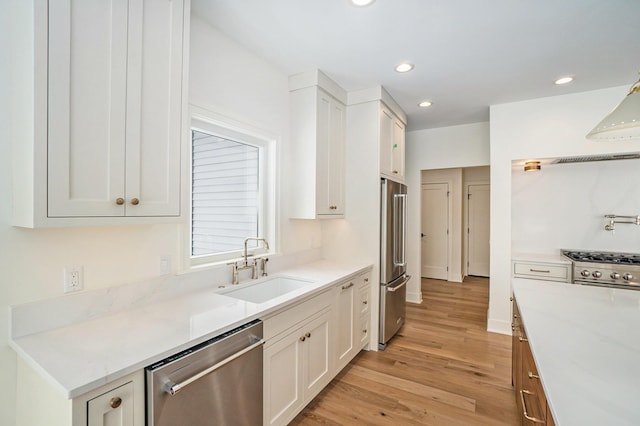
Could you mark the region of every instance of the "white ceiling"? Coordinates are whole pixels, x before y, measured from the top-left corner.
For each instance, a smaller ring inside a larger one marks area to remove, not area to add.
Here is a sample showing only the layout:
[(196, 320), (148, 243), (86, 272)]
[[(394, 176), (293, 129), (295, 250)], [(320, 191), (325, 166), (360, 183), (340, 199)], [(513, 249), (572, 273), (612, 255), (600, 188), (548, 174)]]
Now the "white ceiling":
[[(489, 105), (630, 84), (636, 81), (640, 63), (640, 0), (378, 0), (368, 7), (356, 8), (347, 0), (192, 0), (193, 12), (288, 75), (319, 68), (348, 91), (383, 85), (409, 116), (408, 130), (414, 130), (485, 121), (489, 119)], [(396, 73), (392, 68), (403, 60), (415, 63), (415, 70), (405, 74)], [(554, 80), (565, 75), (575, 75), (575, 81), (565, 86), (554, 86)], [(418, 108), (417, 103), (425, 99), (432, 100), (433, 106), (427, 109)]]

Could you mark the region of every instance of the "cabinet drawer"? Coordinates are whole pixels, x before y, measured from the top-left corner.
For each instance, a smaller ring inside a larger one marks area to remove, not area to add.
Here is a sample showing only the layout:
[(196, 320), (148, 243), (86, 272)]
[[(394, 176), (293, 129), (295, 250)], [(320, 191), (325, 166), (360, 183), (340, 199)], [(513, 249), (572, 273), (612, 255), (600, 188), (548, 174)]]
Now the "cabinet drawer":
[(358, 304), (358, 309), (360, 314), (364, 314), (369, 312), (370, 300), (370, 288), (368, 285), (362, 287), (359, 289)]
[(264, 319), (263, 332), (264, 330), (264, 338), (266, 341), (283, 332), (290, 329), (292, 325), (297, 324), (323, 310), (331, 308), (332, 300), (332, 291), (328, 290), (308, 300), (291, 307), (284, 307), (285, 311)]
[(517, 262), (513, 262), (513, 273), (515, 277), (535, 279), (543, 279), (547, 280), (568, 282), (571, 280), (570, 271), (570, 265), (544, 263), (522, 262), (515, 261)]
[(367, 313), (360, 316), (358, 333), (359, 339), (359, 344), (360, 342), (359, 349), (364, 348), (367, 344), (369, 340), (370, 330), (370, 315)]

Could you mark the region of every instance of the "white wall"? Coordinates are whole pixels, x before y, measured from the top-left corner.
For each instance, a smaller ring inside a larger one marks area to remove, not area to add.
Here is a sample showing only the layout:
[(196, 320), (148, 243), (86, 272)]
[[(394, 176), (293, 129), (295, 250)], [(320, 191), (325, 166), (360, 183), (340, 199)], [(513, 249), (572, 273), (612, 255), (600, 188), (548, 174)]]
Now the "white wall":
[(409, 207), (407, 235), (408, 273), (414, 277), (409, 284), (407, 296), (409, 302), (420, 303), (422, 299), (420, 281), (420, 182), (422, 170), (485, 166), (489, 164), (489, 123), (486, 122), (409, 132), (406, 136), (406, 180), (408, 187)]
[[(181, 252), (181, 224), (164, 225), (38, 230), (21, 229), (10, 226), (11, 204), (0, 202), (0, 268), (2, 275), (0, 290), (0, 382), (4, 384), (0, 389), (0, 425), (15, 424), (16, 355), (7, 345), (7, 306), (47, 298), (62, 296), (62, 269), (68, 265), (84, 265), (85, 288), (88, 290), (157, 279), (160, 256), (170, 256), (174, 272)], [(248, 123), (274, 136), (278, 142), (282, 174), (286, 173), (288, 125), (288, 99), (287, 76), (196, 19), (192, 23), (190, 95), (193, 99), (237, 120)], [(11, 142), (9, 120), (12, 110), (9, 100), (8, 65), (9, 46), (3, 30), (0, 43), (0, 197), (4, 200), (11, 199)], [(284, 214), (279, 226), (281, 236), (279, 248), (282, 253), (291, 253), (308, 249), (321, 243), (320, 225), (314, 222), (289, 221)], [(8, 28), (8, 21), (26, 31), (33, 30), (28, 15), (20, 17), (7, 12), (7, 0), (1, 0), (0, 5), (0, 28)], [(211, 273), (231, 275), (227, 267)], [(286, 199), (282, 199), (280, 209), (286, 211)], [(14, 4), (27, 4), (22, 0), (15, 0)], [(286, 187), (278, 192), (287, 193)], [(15, 52), (24, 55), (28, 51)]]
[(540, 172), (525, 172), (518, 166), (512, 173), (511, 209), (512, 213), (512, 252), (557, 253), (560, 248), (636, 252), (640, 249), (640, 226), (628, 224), (618, 224), (614, 233), (604, 230), (604, 214), (631, 215), (640, 215), (640, 160), (623, 160), (599, 162), (543, 166)]
[[(599, 142), (586, 140), (585, 135), (612, 109), (618, 104), (627, 93), (628, 86), (599, 90), (492, 106), (490, 110), (491, 155), (491, 281), (488, 330), (510, 334), (510, 310), (511, 280), (509, 263), (512, 250), (512, 174), (511, 161), (517, 159), (542, 158), (589, 154), (631, 152), (640, 150), (640, 142)], [(600, 207), (592, 207), (599, 214)], [(518, 187), (518, 198), (523, 190)], [(617, 187), (610, 190), (618, 193)]]

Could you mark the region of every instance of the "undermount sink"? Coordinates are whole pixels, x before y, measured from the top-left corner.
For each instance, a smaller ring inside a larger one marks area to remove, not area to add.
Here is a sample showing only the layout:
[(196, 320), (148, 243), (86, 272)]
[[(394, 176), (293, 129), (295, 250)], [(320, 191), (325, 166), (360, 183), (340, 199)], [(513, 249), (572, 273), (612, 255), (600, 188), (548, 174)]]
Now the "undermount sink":
[(230, 297), (257, 304), (264, 303), (270, 300), (305, 287), (313, 283), (313, 281), (301, 280), (301, 279), (285, 277), (273, 277), (253, 283), (243, 284), (240, 288), (222, 291), (220, 293)]

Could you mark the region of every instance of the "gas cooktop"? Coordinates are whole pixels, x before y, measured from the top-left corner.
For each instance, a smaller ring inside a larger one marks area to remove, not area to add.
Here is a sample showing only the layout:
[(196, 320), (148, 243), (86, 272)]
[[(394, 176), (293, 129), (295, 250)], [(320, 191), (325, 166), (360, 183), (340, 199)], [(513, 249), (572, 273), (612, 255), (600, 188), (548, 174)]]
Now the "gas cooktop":
[(573, 282), (577, 284), (583, 284), (640, 290), (640, 254), (581, 250), (561, 250), (561, 253), (566, 257), (572, 260), (573, 268)]
[(640, 265), (640, 254), (623, 253), (613, 252), (591, 251), (562, 250), (562, 254), (574, 261), (614, 264)]

